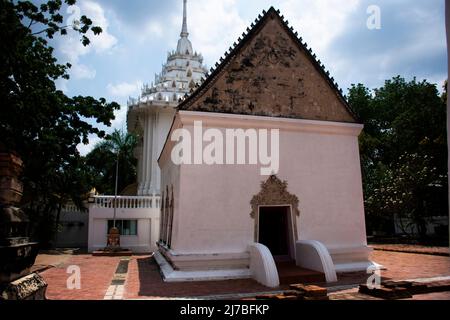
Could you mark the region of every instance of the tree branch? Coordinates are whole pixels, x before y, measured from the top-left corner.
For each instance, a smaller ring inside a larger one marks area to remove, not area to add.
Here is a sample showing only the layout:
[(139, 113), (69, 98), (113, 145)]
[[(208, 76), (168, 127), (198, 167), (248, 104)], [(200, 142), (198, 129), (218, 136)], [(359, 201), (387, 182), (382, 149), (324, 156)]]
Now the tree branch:
[[(33, 33), (31, 34), (33, 35), (37, 35), (47, 31), (53, 28), (47, 28), (45, 29), (44, 29), (40, 31)], [(67, 26), (59, 27), (58, 26), (58, 30), (66, 29), (72, 26), (73, 25), (65, 25)]]

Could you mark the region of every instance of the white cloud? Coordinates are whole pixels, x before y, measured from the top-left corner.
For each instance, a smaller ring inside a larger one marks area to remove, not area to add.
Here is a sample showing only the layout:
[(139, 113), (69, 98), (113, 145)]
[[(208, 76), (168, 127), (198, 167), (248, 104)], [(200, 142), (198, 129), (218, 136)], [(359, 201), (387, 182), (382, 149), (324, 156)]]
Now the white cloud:
[(132, 83), (126, 82), (124, 82), (116, 84), (108, 84), (107, 87), (109, 94), (115, 97), (125, 97), (134, 96), (138, 95), (142, 87), (143, 83), (140, 81), (136, 81)]
[(349, 15), (358, 8), (359, 0), (348, 0), (344, 1), (340, 0), (286, 0), (280, 4), (280, 11), (289, 21), (294, 28), (312, 48), (316, 52), (320, 55), (325, 55), (328, 46), (336, 36), (338, 36), (344, 29)]
[[(229, 47), (245, 30), (246, 26), (246, 22), (240, 17), (236, 0), (199, 0), (197, 1), (192, 1), (188, 3), (188, 28), (193, 46), (195, 50), (203, 54), (207, 63), (211, 65), (216, 62), (219, 58)], [(181, 31), (182, 11), (180, 7), (179, 14), (171, 18), (173, 28)], [(176, 42), (177, 38), (172, 40)]]
[(109, 50), (114, 47), (117, 43), (117, 39), (112, 35), (108, 31), (109, 23), (105, 16), (105, 13), (103, 9), (98, 3), (87, 0), (83, 0), (80, 4), (82, 14), (84, 14), (90, 18), (93, 22), (93, 25), (100, 26), (103, 31), (100, 35), (95, 36), (91, 31), (89, 35), (91, 42), (90, 46), (98, 53), (104, 52)]
[(77, 63), (72, 66), (71, 70), (71, 74), (77, 79), (91, 79), (95, 78), (96, 74), (96, 70), (87, 66), (83, 64), (82, 64)]
[(149, 36), (155, 38), (162, 38), (164, 35), (164, 29), (163, 25), (159, 22), (155, 21), (149, 21), (145, 26), (142, 33), (138, 33), (137, 35), (141, 40), (145, 40), (145, 38)]
[(446, 76), (445, 59), (442, 59), (446, 51), (444, 15), (440, 13), (439, 8), (424, 2), (411, 4), (406, 2), (402, 3), (397, 2), (379, 1), (379, 5), (382, 9), (382, 19), (381, 30), (369, 31), (362, 25), (358, 24), (358, 14), (365, 14), (364, 7), (368, 4), (366, 0), (358, 11), (357, 15), (353, 15), (346, 28), (327, 51), (329, 58), (331, 71), (340, 82), (343, 88), (348, 88), (351, 83), (362, 83), (371, 88), (382, 86), (384, 81), (398, 75), (404, 77), (409, 80), (416, 76), (418, 80), (426, 79), (433, 83), (437, 83), (439, 90)]
[(111, 128), (110, 132), (111, 131), (115, 129), (124, 130), (126, 131), (126, 126), (127, 112), (128, 108), (125, 106), (121, 106), (120, 110), (117, 110), (115, 113), (115, 118), (112, 122)]
[(94, 51), (98, 54), (110, 52), (112, 48), (114, 48), (117, 43), (117, 39), (108, 32), (109, 23), (105, 15), (103, 8), (96, 2), (88, 0), (83, 0), (79, 2), (79, 7), (69, 7), (67, 13), (72, 15), (67, 18), (71, 19), (74, 12), (80, 15), (85, 15), (93, 21), (93, 25), (102, 27), (103, 32), (99, 35), (94, 35), (92, 31), (90, 31), (85, 35), (90, 39), (91, 43), (87, 46), (83, 46), (80, 40), (80, 35), (76, 32), (70, 29), (68, 35), (62, 38), (62, 40), (59, 44), (59, 50), (66, 58), (68, 62), (72, 64), (72, 67), (70, 73), (74, 78), (79, 79), (85, 78), (90, 79), (95, 78), (96, 70), (80, 63), (80, 58)]
[(57, 90), (61, 90), (62, 91), (66, 94), (70, 91), (67, 84), (68, 82), (68, 80), (62, 78), (58, 78), (55, 83), (56, 87)]

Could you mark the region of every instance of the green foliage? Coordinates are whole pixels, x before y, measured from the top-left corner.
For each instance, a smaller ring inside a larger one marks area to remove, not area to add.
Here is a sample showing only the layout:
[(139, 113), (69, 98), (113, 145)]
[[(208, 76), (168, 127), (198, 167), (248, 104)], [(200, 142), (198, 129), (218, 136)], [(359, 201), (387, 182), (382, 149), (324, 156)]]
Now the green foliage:
[(421, 236), (425, 236), (425, 217), (447, 214), (447, 153), (446, 130), (446, 96), (440, 96), (436, 86), (425, 81), (418, 82), (414, 79), (408, 83), (402, 77), (396, 77), (391, 80), (386, 81), (384, 86), (372, 91), (360, 84), (352, 86), (349, 91), (349, 102), (365, 125), (364, 131), (360, 137), (361, 163), (362, 164), (366, 214), (368, 227), (374, 229), (380, 228), (380, 223), (391, 223), (394, 216), (410, 219), (419, 229)]
[[(63, 18), (60, 13), (63, 3), (59, 0), (43, 2), (39, 7), (29, 1), (0, 0), (0, 38), (2, 47), (0, 51), (0, 95), (2, 103), (0, 110), (0, 143), (3, 147), (18, 152), (24, 161), (24, 198), (30, 218), (37, 223), (35, 229), (42, 233), (40, 239), (44, 241), (51, 239), (50, 231), (56, 228), (53, 215), (69, 198), (81, 205), (80, 199), (90, 188), (89, 178), (83, 170), (84, 166), (83, 160), (76, 148), (79, 143), (88, 143), (88, 136), (94, 134), (103, 138), (106, 134), (86, 121), (90, 119), (109, 127), (115, 111), (120, 107), (117, 103), (107, 103), (105, 99), (97, 99), (82, 96), (68, 97), (61, 91), (56, 89), (55, 80), (69, 78), (68, 71), (70, 64), (59, 64), (53, 54), (53, 49), (48, 43), (47, 39), (58, 35), (65, 35), (71, 26), (63, 24)], [(81, 17), (78, 28), (72, 32), (80, 34), (80, 41), (85, 45), (90, 44), (86, 35), (89, 30), (98, 35), (102, 29), (92, 25), (92, 21), (86, 17)], [(74, 0), (65, 0), (66, 5), (76, 4)]]
[(119, 160), (118, 190), (119, 194), (126, 186), (136, 182), (136, 160), (133, 154), (133, 151), (137, 144), (137, 140), (134, 134), (116, 130), (104, 140), (96, 145), (94, 149), (85, 157), (87, 169), (90, 171), (90, 175), (93, 179), (93, 185), (100, 194), (115, 194), (116, 161)]

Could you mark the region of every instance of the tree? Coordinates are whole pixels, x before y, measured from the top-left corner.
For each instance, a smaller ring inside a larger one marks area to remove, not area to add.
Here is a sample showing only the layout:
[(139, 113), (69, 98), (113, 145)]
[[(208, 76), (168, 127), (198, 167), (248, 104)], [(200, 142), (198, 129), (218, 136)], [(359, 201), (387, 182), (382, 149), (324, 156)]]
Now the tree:
[[(39, 7), (29, 1), (0, 0), (0, 37), (2, 45), (0, 52), (0, 96), (3, 104), (0, 110), (0, 136), (3, 147), (18, 153), (24, 162), (23, 180), (24, 184), (24, 201), (30, 217), (36, 224), (34, 230), (42, 231), (48, 225), (53, 225), (54, 218), (53, 213), (67, 198), (74, 198), (75, 203), (80, 203), (79, 198), (90, 189), (82, 172), (83, 160), (77, 150), (78, 143), (88, 143), (88, 135), (93, 134), (103, 138), (106, 134), (87, 121), (91, 119), (102, 125), (110, 126), (115, 112), (120, 106), (116, 103), (107, 103), (105, 99), (96, 99), (82, 96), (68, 97), (61, 91), (56, 89), (55, 81), (62, 78), (69, 79), (68, 71), (70, 64), (59, 64), (53, 54), (53, 48), (49, 45), (48, 40), (58, 35), (63, 36), (69, 32), (77, 32), (83, 45), (89, 45), (88, 31), (96, 35), (102, 32), (100, 27), (92, 25), (92, 21), (87, 16), (82, 16), (77, 27), (72, 31), (72, 26), (63, 24), (63, 18), (60, 12), (63, 4), (61, 0), (52, 0), (42, 3)], [(39, 239), (47, 242), (52, 238), (49, 231)], [(75, 5), (75, 0), (64, 0), (66, 5)]]
[(435, 215), (445, 215), (447, 211), (447, 164), (445, 95), (440, 96), (436, 86), (425, 81), (419, 82), (414, 79), (408, 83), (402, 77), (396, 77), (391, 80), (387, 80), (382, 88), (370, 90), (361, 84), (353, 85), (349, 90), (349, 102), (366, 127), (360, 137), (361, 162), (363, 173), (363, 182), (365, 197), (365, 207), (369, 227), (378, 228), (380, 223), (392, 222), (394, 216), (412, 221), (418, 228), (420, 234), (423, 239), (426, 233), (426, 218)]
[(108, 136), (105, 140), (97, 144), (91, 152), (86, 157), (86, 164), (89, 171), (94, 180), (94, 186), (100, 193), (107, 194), (114, 194), (115, 188), (115, 181), (116, 161), (119, 162), (118, 188), (119, 192), (129, 185), (136, 181), (136, 160), (133, 154), (133, 151), (137, 144), (137, 140), (134, 134), (118, 130), (114, 130), (112, 134)]

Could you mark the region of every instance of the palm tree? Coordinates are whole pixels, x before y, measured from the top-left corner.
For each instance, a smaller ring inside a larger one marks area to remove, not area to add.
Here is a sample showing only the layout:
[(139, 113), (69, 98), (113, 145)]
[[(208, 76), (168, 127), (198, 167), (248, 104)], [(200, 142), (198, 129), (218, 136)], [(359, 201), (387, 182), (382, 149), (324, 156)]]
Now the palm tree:
[[(94, 186), (100, 193), (109, 194), (115, 194), (115, 189), (116, 169), (118, 169), (118, 179), (117, 184), (119, 192), (129, 185), (136, 181), (136, 159), (134, 158), (133, 151), (137, 144), (137, 139), (134, 134), (121, 130), (116, 129), (102, 141), (98, 143), (90, 153), (86, 157), (86, 163), (89, 168), (94, 179)], [(118, 168), (116, 167), (118, 161)]]

